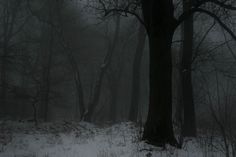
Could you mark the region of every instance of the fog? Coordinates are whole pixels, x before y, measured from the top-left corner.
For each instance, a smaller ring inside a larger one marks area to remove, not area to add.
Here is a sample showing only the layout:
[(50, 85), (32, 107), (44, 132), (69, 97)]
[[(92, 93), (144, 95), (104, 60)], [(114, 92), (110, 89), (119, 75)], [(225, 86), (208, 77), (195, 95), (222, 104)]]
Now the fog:
[[(167, 156), (171, 149), (165, 146), (170, 145), (177, 149), (172, 155), (188, 156), (183, 148), (187, 144), (186, 150), (198, 156), (218, 156), (235, 157), (236, 148), (235, 121), (236, 84), (235, 17), (235, 3), (231, 1), (214, 1), (197, 5), (202, 2), (174, 0), (173, 2), (160, 0), (155, 2), (111, 0), (24, 0), (0, 0), (0, 146), (0, 156), (7, 157), (20, 155), (50, 157), (57, 152), (63, 156), (77, 156), (68, 150), (60, 152), (57, 142), (51, 144), (52, 149), (43, 149), (39, 153), (37, 149), (48, 144), (46, 141), (58, 133), (64, 145), (70, 138), (78, 140), (75, 146), (65, 145), (82, 156), (122, 156), (117, 145), (112, 148), (101, 153), (100, 148), (88, 148), (100, 143), (103, 149), (107, 148), (106, 137), (116, 134), (110, 141), (128, 139), (125, 143), (123, 156), (160, 156), (161, 150), (155, 149), (162, 146)], [(17, 146), (13, 147), (10, 143), (17, 145), (17, 138), (28, 142), (24, 148), (25, 152), (18, 151)], [(86, 144), (80, 141), (93, 139), (94, 143)], [(33, 138), (40, 139), (40, 144), (35, 144)], [(130, 136), (137, 138), (135, 142), (131, 142)], [(133, 149), (133, 143), (140, 146)], [(28, 132), (33, 132), (32, 137), (28, 136)], [(107, 130), (107, 136), (101, 136)], [(190, 145), (188, 139), (194, 141)], [(90, 150), (83, 152), (83, 148)], [(33, 151), (33, 155), (26, 154)], [(36, 146), (31, 148), (31, 143)], [(56, 137), (52, 141), (58, 141)], [(95, 153), (89, 155), (89, 151)], [(41, 134), (46, 135), (41, 138)]]

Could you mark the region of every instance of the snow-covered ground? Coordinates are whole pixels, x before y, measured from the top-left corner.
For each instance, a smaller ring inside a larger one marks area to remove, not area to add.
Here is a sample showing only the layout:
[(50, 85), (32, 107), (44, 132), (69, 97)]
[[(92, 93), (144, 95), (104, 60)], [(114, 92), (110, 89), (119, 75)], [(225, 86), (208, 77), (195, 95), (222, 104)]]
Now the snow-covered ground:
[(36, 129), (32, 123), (16, 122), (6, 121), (8, 122), (0, 122), (0, 157), (173, 157), (220, 157), (224, 155), (208, 146), (204, 140), (197, 139), (193, 140), (188, 140), (184, 145), (183, 149), (177, 149), (172, 147), (168, 147), (164, 150), (148, 145), (143, 142), (140, 142), (141, 133), (140, 129), (131, 123), (122, 123), (112, 126), (100, 127), (90, 124), (82, 122), (82, 123), (67, 122), (42, 124)]

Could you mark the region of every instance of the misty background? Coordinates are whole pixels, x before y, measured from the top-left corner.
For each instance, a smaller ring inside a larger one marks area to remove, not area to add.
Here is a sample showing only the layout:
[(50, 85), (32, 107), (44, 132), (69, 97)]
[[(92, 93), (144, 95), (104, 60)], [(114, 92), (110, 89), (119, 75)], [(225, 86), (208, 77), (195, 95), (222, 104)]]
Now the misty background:
[[(2, 118), (11, 118), (17, 120), (32, 120), (36, 119), (42, 121), (73, 120), (80, 120), (81, 102), (85, 106), (84, 111), (88, 110), (88, 105), (98, 94), (97, 105), (94, 110), (93, 121), (101, 123), (106, 122), (113, 122), (128, 121), (132, 103), (132, 84), (135, 80), (133, 73), (135, 69), (140, 68), (138, 95), (133, 96), (137, 99), (138, 119), (144, 121), (147, 114), (149, 89), (148, 84), (149, 80), (148, 71), (149, 66), (148, 43), (144, 29), (134, 17), (125, 17), (120, 15), (112, 16), (104, 16), (97, 10), (93, 8), (91, 3), (84, 1), (48, 1), (2, 0), (1, 5), (0, 41), (1, 55), (1, 102), (0, 109)], [(204, 123), (209, 120), (209, 97), (212, 97), (212, 104), (217, 102), (217, 96), (222, 97), (222, 101), (228, 101), (231, 111), (235, 110), (235, 68), (234, 41), (210, 18), (196, 13), (194, 23), (194, 43), (192, 73), (194, 100), (198, 122)], [(181, 34), (181, 28), (176, 31), (173, 43), (173, 100), (174, 108), (178, 107), (179, 95), (179, 76), (178, 72), (182, 47)], [(134, 63), (134, 59), (141, 49), (140, 65)], [(99, 81), (100, 89), (96, 90)], [(140, 42), (144, 45), (140, 49)], [(220, 93), (215, 92), (218, 87)]]

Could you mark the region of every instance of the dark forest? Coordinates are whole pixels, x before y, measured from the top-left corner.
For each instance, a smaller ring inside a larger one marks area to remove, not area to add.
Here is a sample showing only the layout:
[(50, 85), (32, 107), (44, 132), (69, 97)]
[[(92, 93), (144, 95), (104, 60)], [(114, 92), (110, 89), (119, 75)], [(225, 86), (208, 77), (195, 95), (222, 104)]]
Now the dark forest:
[(236, 29), (236, 0), (231, 0), (0, 0), (0, 157), (170, 157), (236, 157)]

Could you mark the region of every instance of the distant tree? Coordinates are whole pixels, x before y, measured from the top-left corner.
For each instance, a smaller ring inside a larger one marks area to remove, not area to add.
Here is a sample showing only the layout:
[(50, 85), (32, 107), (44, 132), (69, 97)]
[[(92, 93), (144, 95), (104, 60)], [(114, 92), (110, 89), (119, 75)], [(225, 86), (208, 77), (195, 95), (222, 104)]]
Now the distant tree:
[[(80, 72), (78, 64), (73, 54), (73, 51), (69, 43), (66, 38), (65, 25), (66, 21), (64, 20), (67, 18), (63, 17), (66, 15), (62, 14), (67, 11), (64, 7), (63, 9), (63, 5), (65, 5), (64, 1), (59, 1), (57, 5), (57, 9), (56, 11), (58, 18), (58, 22), (59, 24), (57, 28), (54, 29), (58, 29), (58, 34), (57, 34), (60, 40), (60, 44), (62, 45), (64, 54), (67, 57), (72, 70), (73, 70), (74, 75), (74, 79), (76, 88), (76, 98), (77, 100), (75, 106), (75, 120), (84, 120), (85, 112), (84, 92), (84, 89), (82, 85)], [(80, 118), (79, 116), (80, 114)]]
[[(115, 30), (113, 36), (112, 34), (112, 38), (107, 42), (109, 42), (107, 50), (106, 55), (104, 58), (103, 63), (101, 64), (99, 72), (94, 85), (93, 94), (91, 99), (89, 102), (89, 104), (87, 112), (85, 115), (85, 120), (90, 122), (92, 121), (92, 117), (97, 106), (98, 105), (101, 94), (101, 90), (105, 74), (106, 74), (111, 64), (112, 58), (114, 54), (120, 32), (120, 19), (119, 15), (117, 16), (116, 17)], [(112, 112), (114, 112), (113, 110)]]
[(144, 52), (146, 37), (146, 32), (144, 26), (141, 24), (140, 24), (138, 29), (138, 33), (137, 37), (138, 37), (137, 45), (136, 49), (133, 63), (132, 78), (132, 85), (131, 105), (129, 111), (129, 120), (135, 122), (137, 122), (138, 114), (140, 99), (140, 87), (141, 83), (140, 79), (141, 75), (141, 67), (142, 57)]
[[(45, 31), (49, 31), (47, 33), (45, 32), (43, 33), (48, 35), (48, 40), (50, 36), (54, 38), (55, 38), (55, 42), (54, 46), (52, 44), (47, 46), (47, 48), (51, 47), (51, 48), (55, 47), (57, 43), (58, 45), (57, 46), (62, 47), (62, 52), (65, 56), (67, 59), (73, 72), (73, 76), (75, 84), (76, 90), (76, 95), (75, 114), (74, 112), (75, 116), (74, 115), (75, 120), (83, 120), (85, 112), (84, 93), (81, 80), (81, 79), (79, 67), (75, 57), (74, 58), (72, 46), (68, 40), (66, 36), (67, 35), (66, 28), (68, 24), (68, 17), (64, 17), (69, 15), (73, 17), (75, 13), (68, 13), (66, 6), (71, 4), (69, 4), (63, 0), (51, 1), (52, 2), (42, 1), (42, 2), (35, 0), (37, 1), (31, 1), (33, 2), (28, 1), (28, 8), (33, 16), (34, 17), (42, 24), (46, 26)], [(37, 5), (37, 2), (40, 2), (42, 6), (40, 9), (34, 9), (35, 2)], [(47, 50), (46, 55), (50, 56), (51, 52)], [(47, 106), (42, 104), (39, 106)], [(48, 66), (50, 69), (50, 64), (48, 64)], [(45, 92), (40, 92), (47, 94)], [(44, 68), (44, 69), (48, 69), (49, 68)], [(48, 103), (43, 103), (46, 104)]]
[(6, 114), (7, 106), (7, 102), (8, 82), (8, 71), (7, 69), (10, 62), (10, 61), (14, 55), (14, 53), (16, 45), (16, 40), (18, 36), (22, 31), (27, 23), (29, 19), (29, 16), (25, 10), (25, 3), (27, 1), (21, 0), (1, 0), (0, 6), (1, 10), (0, 27), (0, 31), (1, 35), (0, 40), (0, 76), (1, 74), (0, 82), (0, 86), (1, 90), (0, 93), (0, 97), (1, 111)]
[[(40, 108), (42, 109), (41, 113), (44, 120), (44, 121), (48, 121), (48, 116), (49, 100), (51, 81), (51, 71), (53, 54), (55, 41), (55, 33), (54, 28), (49, 25), (47, 24), (49, 23), (42, 23), (42, 27), (41, 40), (40, 44), (41, 44), (41, 64), (42, 70), (40, 88)], [(48, 21), (54, 23), (55, 19), (55, 2), (57, 1), (47, 1), (49, 2), (45, 3), (45, 8), (41, 9), (43, 10), (45, 14), (44, 18)]]
[[(123, 64), (125, 63), (121, 61), (122, 59), (118, 56), (116, 54), (120, 55), (121, 57), (122, 53), (117, 49), (119, 49), (118, 46), (120, 42), (121, 26), (121, 17), (118, 15), (115, 19), (115, 23), (116, 27), (114, 27), (119, 29), (116, 29), (116, 31), (117, 36), (116, 37), (117, 39), (115, 44), (114, 53), (111, 59), (112, 64), (109, 66), (106, 75), (106, 77), (108, 81), (111, 98), (110, 99), (110, 104), (109, 109), (110, 107), (109, 114), (109, 120), (112, 122), (116, 122), (117, 118), (117, 109), (118, 107), (117, 100), (119, 92), (120, 78), (122, 70), (122, 62)], [(109, 42), (109, 44), (114, 44), (110, 42)]]

